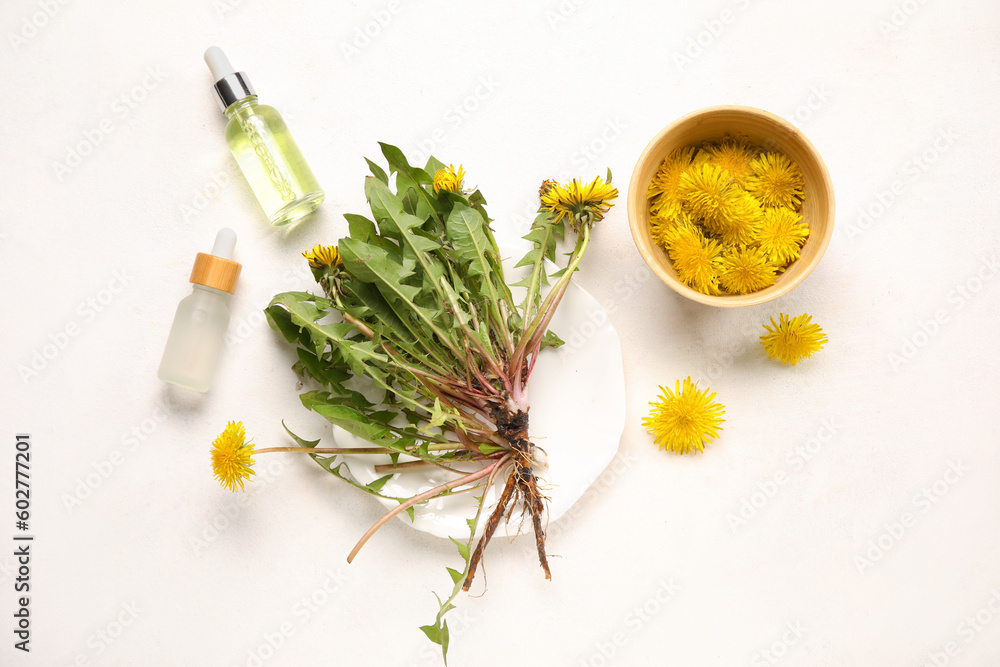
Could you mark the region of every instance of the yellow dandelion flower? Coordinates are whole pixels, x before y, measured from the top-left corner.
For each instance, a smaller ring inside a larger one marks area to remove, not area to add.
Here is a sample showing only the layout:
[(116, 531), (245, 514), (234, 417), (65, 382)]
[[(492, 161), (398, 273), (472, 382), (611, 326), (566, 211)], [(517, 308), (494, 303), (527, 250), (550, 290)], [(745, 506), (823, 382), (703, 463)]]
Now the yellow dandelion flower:
[(433, 189), (436, 194), (443, 190), (454, 193), (459, 193), (462, 187), (465, 173), (462, 165), (460, 164), (456, 171), (454, 165), (438, 170), (433, 177)]
[(683, 211), (676, 216), (672, 217), (668, 217), (661, 215), (656, 215), (652, 216), (650, 221), (651, 235), (656, 244), (668, 250), (673, 239), (683, 228), (694, 228), (695, 225), (688, 214)]
[(310, 266), (316, 268), (321, 269), (327, 267), (340, 267), (343, 263), (337, 245), (322, 245), (316, 244), (311, 250), (301, 253), (307, 260)]
[(681, 202), (678, 187), (681, 175), (692, 166), (692, 161), (696, 151), (693, 147), (685, 147), (674, 151), (662, 162), (652, 180), (647, 191), (647, 197), (652, 214), (670, 217), (678, 215), (681, 211)]
[(730, 224), (730, 220), (735, 216), (735, 208), (739, 206), (743, 191), (733, 180), (727, 172), (707, 162), (683, 173), (677, 186), (682, 200), (693, 216), (699, 219), (709, 232), (722, 234)]
[(683, 225), (678, 227), (670, 239), (668, 254), (681, 282), (702, 293), (714, 295), (720, 295), (719, 280), (721, 267), (720, 258), (722, 247), (717, 241), (705, 238), (694, 225)]
[(672, 234), (677, 222), (677, 218), (668, 218), (663, 216), (655, 215), (650, 218), (650, 230), (652, 239), (655, 244), (661, 247), (666, 248), (668, 244), (668, 239)]
[(752, 174), (751, 163), (758, 153), (744, 137), (731, 137), (727, 136), (719, 143), (706, 146), (705, 150), (711, 163), (721, 169), (728, 171), (737, 184), (743, 185), (748, 177)]
[(781, 153), (764, 153), (750, 163), (753, 173), (746, 181), (747, 190), (761, 200), (763, 205), (769, 207), (788, 207), (796, 210), (803, 199), (804, 177), (798, 166)]
[(543, 197), (558, 184), (556, 181), (551, 179), (545, 179), (542, 183), (539, 189), (539, 198)]
[(801, 224), (802, 216), (790, 209), (782, 207), (765, 209), (757, 238), (758, 246), (772, 261), (782, 266), (786, 265), (799, 257), (801, 248), (808, 236), (810, 230), (805, 225)]
[(254, 448), (252, 444), (245, 441), (245, 433), (243, 423), (230, 421), (222, 432), (214, 441), (212, 447), (212, 466), (215, 478), (222, 484), (232, 491), (244, 490), (244, 480), (249, 480), (251, 475), (255, 474), (251, 467), (254, 462), (253, 458)]
[(703, 149), (698, 149), (693, 158), (691, 165), (696, 168), (704, 164), (711, 162), (711, 154)]
[(811, 322), (811, 316), (804, 314), (791, 319), (785, 314), (779, 314), (779, 324), (771, 317), (771, 326), (763, 325), (768, 333), (760, 337), (760, 341), (767, 352), (769, 358), (781, 361), (781, 363), (794, 365), (804, 358), (810, 357), (829, 341), (819, 325)]
[(731, 245), (747, 245), (756, 241), (764, 214), (764, 211), (759, 202), (753, 195), (743, 192), (733, 204), (720, 209), (719, 214), (723, 221), (723, 225), (720, 235), (724, 243)]
[(654, 438), (655, 443), (662, 449), (681, 454), (703, 451), (704, 444), (719, 437), (720, 425), (723, 421), (724, 406), (713, 401), (716, 395), (708, 389), (699, 390), (689, 377), (682, 382), (677, 380), (674, 393), (664, 386), (660, 387), (661, 394), (656, 402), (650, 402), (651, 410), (649, 416), (643, 418), (643, 425)]
[(579, 179), (575, 179), (568, 185), (554, 184), (540, 196), (542, 209), (554, 215), (557, 224), (567, 216), (575, 229), (579, 223), (592, 224), (601, 220), (611, 206), (610, 201), (618, 198), (618, 191), (609, 183), (605, 183), (602, 178), (597, 177), (587, 185), (582, 184)]
[(746, 294), (760, 290), (774, 284), (776, 267), (759, 248), (753, 247), (732, 248), (719, 259), (721, 268), (719, 277), (722, 287), (731, 294)]

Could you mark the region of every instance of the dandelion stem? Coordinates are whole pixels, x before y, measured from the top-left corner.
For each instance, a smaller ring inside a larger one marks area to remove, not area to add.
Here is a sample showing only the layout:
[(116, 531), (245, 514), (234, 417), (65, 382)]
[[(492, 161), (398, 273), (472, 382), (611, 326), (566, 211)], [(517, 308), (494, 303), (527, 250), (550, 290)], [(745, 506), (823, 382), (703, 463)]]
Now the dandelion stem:
[(506, 457), (487, 466), (480, 470), (443, 484), (415, 496), (400, 504), (388, 512), (373, 525), (361, 538), (347, 557), (347, 562), (351, 563), (359, 551), (374, 534), (386, 523), (398, 514), (423, 501), (452, 490), (456, 487), (471, 483), (489, 475), (495, 468), (506, 461)]
[[(439, 467), (457, 474), (465, 474), (464, 472), (438, 461), (418, 460), (392, 464), (383, 464), (375, 465), (374, 469), (376, 473), (390, 473), (433, 466)], [(450, 463), (467, 463), (471, 461), (480, 461), (499, 457), (495, 455), (485, 456), (481, 455), (446, 459)]]
[[(276, 453), (298, 453), (321, 454), (392, 454), (392, 451), (382, 447), (336, 448), (304, 447), (273, 447), (254, 450), (253, 454)], [(451, 444), (427, 444), (427, 451), (447, 451), (463, 449), (460, 442)]]
[[(571, 258), (562, 276), (549, 292), (530, 323), (526, 322), (521, 338), (512, 357), (510, 367), (519, 370), (524, 361), (528, 350), (534, 349), (544, 334), (555, 311), (567, 289), (571, 278), (583, 257), (589, 242), (591, 228), (587, 225), (583, 225)], [(528, 378), (524, 377), (520, 380), (526, 383)]]

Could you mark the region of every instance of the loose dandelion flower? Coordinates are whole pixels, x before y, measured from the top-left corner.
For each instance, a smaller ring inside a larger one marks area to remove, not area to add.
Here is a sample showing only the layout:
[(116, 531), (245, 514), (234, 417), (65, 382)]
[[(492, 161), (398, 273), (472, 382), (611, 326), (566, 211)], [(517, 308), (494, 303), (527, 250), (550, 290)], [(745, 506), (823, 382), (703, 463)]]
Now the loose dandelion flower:
[(665, 387), (660, 386), (661, 394), (656, 402), (650, 402), (652, 409), (649, 416), (643, 418), (643, 425), (650, 434), (654, 436), (654, 442), (661, 448), (679, 454), (686, 454), (694, 451), (701, 452), (705, 443), (719, 437), (720, 425), (723, 421), (724, 406), (713, 401), (716, 395), (708, 390), (699, 390), (689, 377), (682, 382), (677, 380), (674, 393)]
[(694, 217), (699, 218), (708, 231), (720, 235), (731, 225), (731, 221), (737, 214), (735, 209), (739, 206), (743, 193), (727, 172), (709, 163), (705, 163), (682, 174), (678, 185), (678, 189), (683, 203)]
[(245, 441), (245, 433), (243, 423), (230, 421), (222, 432), (214, 441), (212, 447), (212, 466), (215, 477), (223, 485), (232, 491), (244, 490), (244, 480), (249, 480), (250, 476), (256, 473), (250, 468), (254, 462), (253, 458), (254, 448), (252, 444)]
[(768, 333), (759, 338), (767, 353), (769, 358), (777, 360), (786, 365), (795, 365), (804, 358), (810, 357), (829, 341), (819, 325), (811, 322), (811, 316), (804, 314), (791, 319), (785, 314), (779, 314), (779, 324), (771, 317), (771, 326), (763, 325)]
[(591, 224), (600, 221), (611, 206), (610, 201), (618, 198), (618, 191), (609, 183), (605, 183), (602, 178), (597, 177), (587, 185), (582, 185), (579, 179), (574, 179), (567, 187), (557, 183), (547, 189), (540, 197), (543, 210), (555, 215), (554, 223), (558, 224), (567, 216), (575, 230), (580, 223)]
[(748, 191), (756, 196), (766, 207), (786, 207), (797, 209), (803, 198), (804, 177), (798, 166), (781, 153), (765, 153), (751, 162), (753, 173), (747, 180), (746, 185)]
[(774, 284), (776, 267), (758, 247), (744, 247), (731, 250), (723, 255), (720, 261), (721, 269), (719, 277), (722, 287), (732, 294), (746, 294), (757, 291)]
[(436, 195), (442, 190), (449, 192), (456, 193), (460, 193), (463, 183), (465, 174), (461, 163), (456, 171), (454, 165), (439, 170), (434, 174), (433, 181), (433, 189)]
[(720, 255), (723, 249), (718, 242), (704, 237), (693, 225), (679, 227), (676, 233), (670, 240), (668, 254), (681, 282), (704, 294), (719, 295)]
[(681, 211), (681, 200), (678, 186), (682, 174), (691, 167), (695, 151), (694, 147), (687, 147), (674, 151), (662, 162), (653, 178), (647, 191), (651, 214), (664, 216), (669, 218), (678, 215)]
[(737, 184), (744, 185), (748, 177), (752, 174), (751, 163), (758, 153), (745, 138), (726, 137), (720, 143), (707, 146), (704, 150), (708, 154), (710, 162), (717, 167), (728, 172)]
[(319, 269), (330, 267), (335, 268), (344, 265), (337, 245), (321, 245), (317, 244), (310, 250), (302, 253), (311, 267)]
[(757, 237), (758, 247), (773, 261), (783, 267), (799, 257), (801, 248), (808, 236), (810, 230), (805, 225), (801, 224), (802, 216), (788, 208), (773, 208), (765, 210)]

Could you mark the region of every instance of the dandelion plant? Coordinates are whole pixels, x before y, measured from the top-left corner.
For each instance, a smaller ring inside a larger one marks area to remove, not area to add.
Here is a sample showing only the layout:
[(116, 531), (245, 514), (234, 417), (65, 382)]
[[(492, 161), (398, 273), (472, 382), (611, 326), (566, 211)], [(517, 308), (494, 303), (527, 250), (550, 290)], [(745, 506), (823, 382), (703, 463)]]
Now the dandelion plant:
[[(433, 623), (420, 629), (446, 653), (449, 639), (445, 615), (460, 592), (469, 590), (490, 540), (501, 523), (519, 514), (532, 529), (539, 562), (546, 578), (551, 578), (545, 548), (545, 499), (536, 474), (544, 453), (529, 439), (529, 390), (537, 359), (544, 348), (562, 343), (547, 327), (590, 243), (593, 225), (601, 220), (618, 193), (608, 180), (541, 184), (539, 213), (525, 237), (531, 246), (516, 266), (527, 267), (527, 275), (516, 285), (524, 288), (524, 296), (515, 300), (504, 274), (500, 253), (480, 191), (464, 189), (465, 172), (431, 158), (423, 169), (409, 164), (399, 149), (382, 143), (388, 171), (370, 161), (364, 189), (372, 216), (346, 215), (350, 233), (335, 246), (318, 246), (304, 253), (322, 293), (289, 292), (276, 295), (266, 311), (270, 324), (298, 349), (294, 371), (322, 387), (301, 394), (302, 404), (372, 446), (348, 451), (349, 455), (390, 454), (392, 462), (386, 476), (366, 485), (354, 480), (344, 466), (345, 449), (325, 448), (290, 433), (299, 446), (268, 450), (305, 452), (330, 473), (377, 497), (388, 478), (417, 466), (434, 466), (452, 472), (452, 480), (412, 497), (390, 499), (399, 503), (362, 536), (348, 557), (349, 562), (386, 521), (433, 497), (468, 492), (478, 499), (478, 514), (468, 519), (469, 538), (455, 541), (464, 560), (464, 570), (449, 569), (454, 586)], [(563, 269), (549, 272), (559, 242), (568, 230), (576, 238)], [(495, 505), (485, 508), (486, 491), (495, 480), (502, 489)]]

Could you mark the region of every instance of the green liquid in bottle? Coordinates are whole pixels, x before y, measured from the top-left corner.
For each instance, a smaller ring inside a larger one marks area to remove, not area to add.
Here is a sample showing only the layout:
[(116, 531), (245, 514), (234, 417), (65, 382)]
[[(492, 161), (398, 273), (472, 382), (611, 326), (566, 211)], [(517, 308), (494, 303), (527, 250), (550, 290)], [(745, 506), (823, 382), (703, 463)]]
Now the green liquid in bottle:
[(257, 96), (251, 95), (233, 103), (225, 112), (230, 120), (226, 129), (226, 140), (236, 160), (272, 225), (279, 226), (294, 222), (309, 214), (321, 204), (325, 196), (278, 111), (272, 107), (257, 104)]

